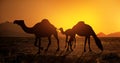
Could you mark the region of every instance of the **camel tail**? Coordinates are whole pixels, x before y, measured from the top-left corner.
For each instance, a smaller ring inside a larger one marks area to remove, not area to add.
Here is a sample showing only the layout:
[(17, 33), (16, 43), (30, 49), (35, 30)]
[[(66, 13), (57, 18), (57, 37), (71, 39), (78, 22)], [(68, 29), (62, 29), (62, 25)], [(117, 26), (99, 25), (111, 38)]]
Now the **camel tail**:
[(92, 35), (94, 39), (96, 44), (101, 51), (103, 51), (103, 47), (101, 41), (96, 35), (95, 33)]

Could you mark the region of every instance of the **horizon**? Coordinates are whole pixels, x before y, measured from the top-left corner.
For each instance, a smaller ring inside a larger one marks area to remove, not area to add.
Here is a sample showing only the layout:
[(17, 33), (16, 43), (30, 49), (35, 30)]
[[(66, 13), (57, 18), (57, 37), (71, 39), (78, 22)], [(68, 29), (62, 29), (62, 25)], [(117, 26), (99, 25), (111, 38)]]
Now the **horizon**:
[[(15, 37), (19, 36), (17, 37), (21, 36), (20, 37), (24, 36), (22, 37), (26, 36), (24, 37), (31, 36), (34, 34), (29, 34), (24, 31), (19, 25), (14, 24), (11, 22), (5, 21), (7, 22), (0, 23), (0, 31), (1, 29), (0, 34), (2, 38), (2, 36), (6, 37), (4, 36), (9, 37), (17, 36)], [(107, 34), (106, 34), (103, 32), (96, 33), (98, 37), (120, 37), (120, 31), (118, 32), (114, 32)], [(64, 36), (65, 38), (65, 35), (60, 32), (61, 31), (57, 29), (59, 36)], [(2, 26), (1, 27), (1, 25), (2, 25)], [(8, 29), (8, 27), (9, 27), (9, 28)], [(12, 29), (11, 30), (11, 28), (12, 28)], [(15, 30), (16, 30), (16, 31), (15, 32)]]
[[(117, 33), (119, 33), (120, 31), (116, 32), (112, 32), (107, 34), (101, 31), (102, 32), (95, 33), (98, 34), (105, 34), (106, 36), (110, 34)], [(13, 24), (13, 22), (6, 21), (1, 23), (0, 24), (5, 24), (10, 23), (8, 24)], [(57, 29), (59, 33), (61, 33), (60, 30)], [(24, 32), (22, 29), (22, 28), (20, 29)], [(16, 24), (15, 23), (15, 25), (16, 25)], [(64, 31), (65, 31), (65, 30), (64, 29)], [(28, 33), (27, 32), (27, 34), (28, 34)], [(63, 33), (63, 35), (64, 35), (64, 34)]]
[(10, 0), (12, 1), (6, 0), (0, 0), (0, 10), (1, 8), (0, 15), (0, 23), (6, 22), (7, 21), (12, 22), (17, 19), (21, 19), (25, 20), (25, 24), (29, 27), (35, 26), (34, 25), (42, 20), (42, 19), (47, 18), (52, 24), (58, 28), (63, 27), (66, 31), (66, 29), (71, 28), (79, 21), (85, 21), (85, 23), (91, 25), (94, 30), (97, 33), (102, 32), (106, 34), (117, 32), (119, 32), (120, 30), (120, 17), (119, 19), (120, 11), (120, 1), (116, 0), (97, 0), (98, 1), (94, 0), (69, 0), (71, 1), (67, 0), (33, 0), (35, 1), (29, 0), (24, 1), (18, 0)]

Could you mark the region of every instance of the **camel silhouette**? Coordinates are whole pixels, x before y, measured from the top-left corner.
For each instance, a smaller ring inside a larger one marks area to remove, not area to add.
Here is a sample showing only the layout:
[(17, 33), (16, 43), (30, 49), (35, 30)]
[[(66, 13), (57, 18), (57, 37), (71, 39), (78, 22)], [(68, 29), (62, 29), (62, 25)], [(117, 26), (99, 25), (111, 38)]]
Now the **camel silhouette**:
[[(88, 39), (89, 52), (90, 51), (92, 51), (90, 47), (90, 37), (91, 35), (94, 39), (96, 44), (101, 51), (103, 51), (103, 47), (100, 40), (96, 35), (94, 31), (90, 25), (84, 23), (84, 21), (82, 21), (78, 22), (75, 26), (73, 26), (72, 30), (73, 30), (75, 31), (71, 34), (77, 34), (79, 36), (85, 36), (84, 50), (85, 53), (86, 49), (86, 43)], [(74, 35), (71, 35), (71, 36), (68, 43), (70, 44), (70, 49), (73, 50), (72, 47), (71, 41), (73, 41), (74, 37)], [(69, 47), (68, 48), (69, 50)]]
[[(66, 45), (65, 43), (65, 48), (67, 47), (67, 43), (69, 47), (70, 45), (68, 43), (68, 37), (70, 37), (71, 36), (73, 31), (71, 30), (73, 29), (68, 29), (65, 31), (64, 32), (63, 28), (58, 29), (60, 30), (62, 34), (66, 35), (66, 41), (65, 39)], [(76, 46), (76, 42), (75, 33), (74, 36), (74, 41), (75, 39), (74, 49)]]
[[(57, 33), (56, 27), (52, 25), (52, 24), (48, 21), (48, 19), (44, 19), (40, 22), (36, 24), (34, 26), (30, 28), (30, 27), (27, 27), (24, 22), (24, 20), (16, 20), (14, 21), (14, 24), (17, 24), (22, 27), (21, 28), (27, 33), (29, 33), (29, 34), (34, 34), (35, 35), (35, 43), (34, 44), (36, 47), (38, 47), (38, 52), (37, 53), (39, 54), (40, 53), (40, 50), (43, 50), (43, 47), (41, 47), (41, 39), (42, 37), (48, 37), (49, 42), (46, 49), (44, 50), (47, 51), (50, 45), (51, 45), (51, 36), (54, 35), (55, 38), (57, 39), (57, 45), (58, 47), (56, 51), (59, 51), (59, 39), (58, 39), (58, 33)], [(37, 45), (37, 42), (38, 42), (38, 45)], [(38, 41), (39, 41), (39, 42)]]

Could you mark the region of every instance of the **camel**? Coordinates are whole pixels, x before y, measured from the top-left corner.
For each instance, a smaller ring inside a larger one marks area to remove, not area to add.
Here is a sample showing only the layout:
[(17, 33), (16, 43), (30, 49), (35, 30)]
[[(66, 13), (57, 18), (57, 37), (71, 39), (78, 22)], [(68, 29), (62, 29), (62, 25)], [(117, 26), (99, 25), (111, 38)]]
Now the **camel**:
[[(57, 41), (57, 45), (58, 47), (56, 51), (59, 51), (59, 43), (58, 34), (56, 29), (57, 28), (53, 26), (48, 20), (49, 19), (43, 19), (42, 21), (36, 24), (32, 27), (31, 28), (26, 26), (24, 22), (24, 20), (16, 20), (15, 19), (14, 24), (18, 24), (26, 33), (33, 34), (35, 35), (35, 43), (34, 44), (37, 48), (38, 46), (38, 52), (37, 53), (39, 54), (41, 49), (42, 51), (43, 49), (43, 47), (41, 47), (41, 38), (44, 37), (48, 37), (49, 42), (46, 49), (45, 50), (46, 52), (51, 44), (51, 36), (54, 35), (54, 37), (55, 37)], [(37, 44), (38, 40), (39, 42), (37, 46)]]
[[(76, 34), (79, 36), (85, 36), (84, 50), (85, 53), (86, 51), (86, 43), (88, 39), (89, 52), (90, 51), (92, 51), (90, 47), (90, 37), (91, 35), (94, 39), (96, 44), (101, 51), (103, 51), (103, 47), (100, 40), (97, 36), (94, 31), (90, 25), (84, 23), (84, 21), (82, 21), (78, 22), (75, 26), (73, 26), (72, 30), (73, 30), (75, 31), (71, 34)], [(71, 35), (71, 36), (68, 43), (70, 44), (70, 48), (73, 52), (71, 41), (73, 41), (74, 37), (73, 35)], [(68, 48), (69, 50), (69, 47)]]
[[(66, 35), (66, 37), (65, 44), (66, 42), (65, 49), (67, 46), (68, 42), (68, 38), (72, 33), (72, 29), (68, 29), (65, 31), (64, 32), (63, 28), (58, 29), (60, 30), (62, 34)], [(74, 49), (76, 46), (76, 40), (75, 35), (74, 33), (74, 38), (75, 42)], [(68, 44), (68, 46), (69, 46), (69, 45)]]

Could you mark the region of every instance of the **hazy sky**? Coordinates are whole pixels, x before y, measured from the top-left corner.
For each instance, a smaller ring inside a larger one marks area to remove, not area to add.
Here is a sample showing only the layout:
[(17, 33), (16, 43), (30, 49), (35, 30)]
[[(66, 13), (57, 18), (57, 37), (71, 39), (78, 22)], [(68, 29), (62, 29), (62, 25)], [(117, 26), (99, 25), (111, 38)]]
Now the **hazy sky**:
[(92, 26), (96, 33), (103, 32), (107, 34), (109, 33), (116, 32), (120, 31), (120, 0), (0, 0), (0, 23), (3, 22), (8, 21), (12, 22), (16, 19), (21, 19), (25, 20), (25, 23), (30, 27), (34, 25), (35, 23), (39, 22), (43, 19), (45, 18), (50, 19), (48, 20), (58, 28), (62, 27), (66, 29), (70, 28), (77, 23), (77, 22), (82, 20), (83, 21), (88, 24)]

